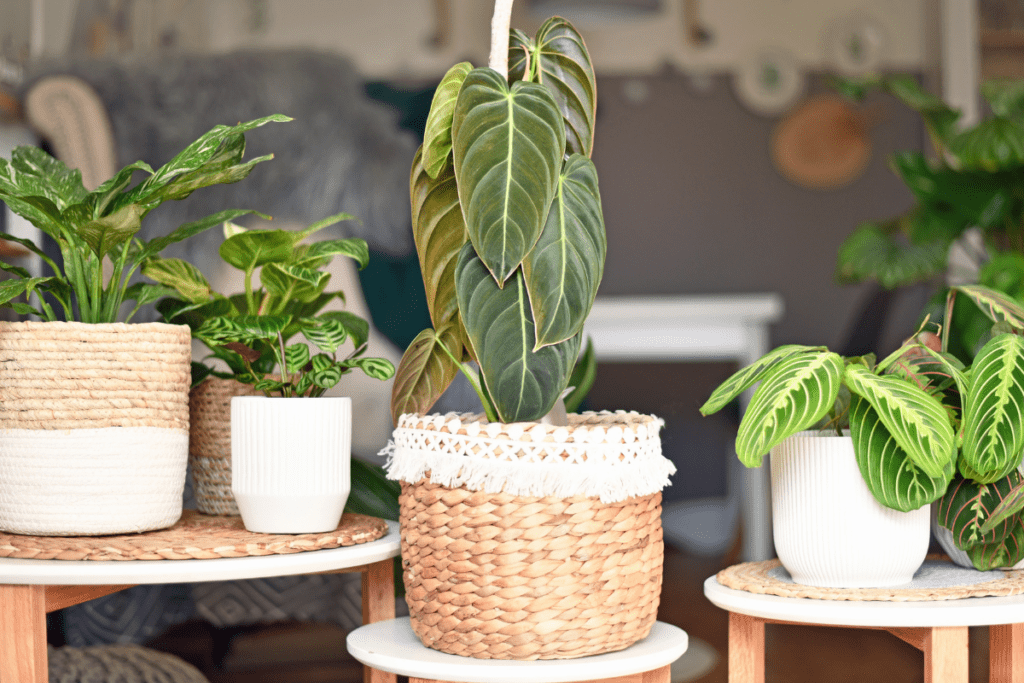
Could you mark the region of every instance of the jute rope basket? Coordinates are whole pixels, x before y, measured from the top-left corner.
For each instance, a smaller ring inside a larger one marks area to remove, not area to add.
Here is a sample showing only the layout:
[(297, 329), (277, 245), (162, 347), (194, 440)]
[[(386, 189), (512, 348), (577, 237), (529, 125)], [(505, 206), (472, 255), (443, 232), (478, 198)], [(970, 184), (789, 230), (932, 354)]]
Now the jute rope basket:
[(190, 333), (187, 326), (160, 324), (88, 324), (69, 322), (0, 323), (0, 531), (38, 535), (72, 535), (130, 533), (171, 526), (180, 516), (187, 458), (188, 390), (190, 379)]
[(661, 492), (675, 466), (661, 455), (659, 418), (629, 412), (570, 414), (568, 428), (532, 423), (506, 424), (488, 423), (477, 415), (403, 415), (387, 448), (389, 478), (401, 480), (400, 516), (404, 581), (413, 629), (424, 645), (447, 653), (486, 659), (565, 659), (620, 650), (647, 636), (657, 617), (662, 580)]
[(215, 515), (238, 515), (239, 511), (231, 487), (232, 472), (231, 465), (231, 399), (235, 396), (253, 396), (262, 394), (249, 385), (230, 379), (209, 377), (190, 391), (189, 401), (191, 421), (189, 440), (189, 455), (197, 507), (202, 512)]

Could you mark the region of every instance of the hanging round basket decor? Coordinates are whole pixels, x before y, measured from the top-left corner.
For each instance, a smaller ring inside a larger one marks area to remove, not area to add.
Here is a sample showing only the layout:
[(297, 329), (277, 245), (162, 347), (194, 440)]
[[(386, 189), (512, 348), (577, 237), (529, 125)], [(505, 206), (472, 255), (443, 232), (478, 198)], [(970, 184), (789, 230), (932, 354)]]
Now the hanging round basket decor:
[(402, 415), (387, 448), (389, 478), (401, 480), (400, 513), (403, 573), (413, 629), (424, 645), (451, 654), (490, 659), (565, 659), (620, 650), (645, 637), (656, 619), (662, 582), (663, 547), (661, 521), (661, 492), (676, 469), (661, 453), (659, 418), (621, 411), (569, 415), (567, 428), (537, 423), (488, 423), (479, 414)]
[(54, 322), (0, 323), (0, 532), (58, 536), (133, 533), (169, 527), (181, 517), (187, 458), (189, 422), (188, 401), (191, 353), (189, 328), (185, 325)]

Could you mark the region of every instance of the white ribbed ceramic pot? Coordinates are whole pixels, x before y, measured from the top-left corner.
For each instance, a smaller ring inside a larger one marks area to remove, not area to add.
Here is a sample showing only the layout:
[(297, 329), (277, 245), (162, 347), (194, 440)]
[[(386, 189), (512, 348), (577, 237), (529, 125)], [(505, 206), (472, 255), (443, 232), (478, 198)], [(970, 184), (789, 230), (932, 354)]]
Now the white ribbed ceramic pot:
[(792, 436), (771, 451), (773, 529), (778, 557), (796, 583), (826, 587), (884, 587), (908, 583), (925, 559), (930, 541), (930, 511), (928, 506), (906, 513), (886, 508), (876, 501), (863, 481), (849, 436), (826, 436), (817, 431), (805, 431)]
[(351, 398), (345, 397), (294, 398), (244, 396), (231, 399), (232, 488), (244, 525), (248, 530), (261, 533), (323, 533), (337, 528), (350, 491), (351, 425)]

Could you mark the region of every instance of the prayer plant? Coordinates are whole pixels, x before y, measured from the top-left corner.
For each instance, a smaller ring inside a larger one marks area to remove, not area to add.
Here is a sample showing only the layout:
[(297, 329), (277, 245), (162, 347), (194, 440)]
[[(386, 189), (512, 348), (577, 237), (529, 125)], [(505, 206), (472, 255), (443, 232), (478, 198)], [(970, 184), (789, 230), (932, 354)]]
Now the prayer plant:
[(949, 328), (944, 326), (942, 338), (930, 333), (920, 334), (877, 365), (870, 356), (845, 359), (823, 347), (781, 346), (726, 380), (700, 409), (704, 416), (715, 412), (759, 382), (741, 422), (736, 442), (737, 455), (747, 467), (760, 466), (764, 454), (789, 436), (806, 429), (849, 429), (861, 475), (875, 499), (886, 507), (906, 512), (938, 500), (938, 521), (952, 531), (956, 545), (967, 552), (978, 569), (1011, 566), (1024, 557), (1024, 480), (1019, 472), (1024, 445), (1024, 307), (1007, 295), (980, 285), (953, 286), (946, 303), (950, 312), (959, 293), (970, 299), (991, 321), (986, 340), (969, 368), (947, 351)]
[[(328, 217), (301, 231), (275, 230), (247, 230), (231, 223), (224, 224), (225, 239), (218, 250), (224, 261), (244, 274), (244, 292), (230, 296), (214, 292), (205, 277), (193, 265), (178, 259), (150, 259), (142, 273), (176, 292), (178, 296), (161, 300), (157, 307), (168, 321), (189, 324), (194, 333), (229, 370), (227, 374), (198, 363), (193, 364), (193, 385), (211, 373), (250, 384), (268, 396), (297, 397), (319, 397), (338, 383), (343, 375), (357, 368), (376, 379), (385, 380), (394, 375), (394, 366), (387, 359), (364, 357), (370, 327), (367, 321), (347, 311), (321, 311), (332, 299), (344, 299), (343, 291), (326, 292), (330, 274), (323, 270), (336, 255), (352, 258), (363, 268), (370, 257), (366, 241), (357, 238), (335, 239), (304, 243), (312, 234), (352, 216), (344, 213)], [(351, 340), (352, 351), (340, 357), (341, 347)], [(253, 279), (258, 268), (260, 286), (254, 287)], [(300, 333), (306, 341), (292, 342)], [(309, 342), (316, 346), (316, 352), (310, 350)]]
[[(603, 271), (607, 243), (595, 167), (591, 161), (596, 107), (596, 78), (581, 35), (563, 18), (545, 21), (534, 38), (507, 27), (511, 1), (498, 0), (492, 27), (492, 53), (488, 69), (461, 62), (446, 73), (434, 96), (423, 143), (414, 160), (410, 180), (413, 226), (432, 324), (415, 338), (405, 353), (397, 371), (392, 400), (393, 419), (406, 412), (426, 413), (461, 369), (470, 377), (492, 422), (534, 421), (548, 414), (567, 388), (579, 355), (583, 325), (593, 303)], [(475, 360), (480, 375), (468, 364)]]
[[(246, 210), (227, 210), (181, 226), (167, 235), (145, 241), (135, 238), (146, 215), (166, 200), (182, 200), (201, 187), (243, 180), (256, 164), (273, 157), (268, 155), (243, 162), (245, 132), (272, 121), (290, 121), (289, 117), (273, 115), (234, 126), (216, 126), (156, 171), (140, 160), (125, 167), (91, 193), (83, 186), (80, 171), (72, 170), (37, 147), (17, 147), (10, 160), (0, 159), (0, 200), (55, 241), (61, 251), (60, 265), (31, 241), (0, 232), (1, 238), (18, 243), (36, 254), (53, 274), (35, 278), (24, 268), (0, 262), (0, 268), (16, 277), (0, 282), (0, 306), (11, 307), (21, 315), (36, 315), (49, 322), (62, 319), (91, 323), (117, 323), (123, 303), (134, 300), (135, 306), (123, 320), (128, 322), (140, 307), (170, 293), (165, 287), (145, 282), (129, 283), (133, 275), (168, 246), (228, 220), (254, 212)], [(137, 171), (147, 177), (133, 185)], [(110, 275), (104, 273), (104, 262), (110, 263)]]

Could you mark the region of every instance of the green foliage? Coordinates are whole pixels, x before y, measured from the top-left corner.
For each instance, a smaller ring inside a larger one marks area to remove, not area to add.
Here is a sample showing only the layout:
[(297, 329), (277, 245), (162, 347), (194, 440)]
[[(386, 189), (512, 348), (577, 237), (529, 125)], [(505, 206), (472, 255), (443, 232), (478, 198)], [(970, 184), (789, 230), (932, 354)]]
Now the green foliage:
[[(252, 210), (227, 210), (181, 226), (169, 234), (145, 242), (136, 237), (146, 216), (166, 200), (182, 200), (199, 188), (243, 180), (257, 163), (270, 159), (270, 155), (243, 162), (245, 132), (269, 122), (290, 121), (289, 117), (274, 115), (233, 126), (216, 126), (155, 172), (142, 161), (128, 165), (91, 193), (83, 186), (80, 174), (36, 147), (16, 147), (10, 160), (0, 159), (0, 200), (56, 241), (64, 264), (60, 269), (37, 244), (1, 233), (2, 238), (14, 241), (36, 253), (54, 274), (43, 278), (31, 278), (25, 270), (5, 265), (0, 267), (19, 278), (0, 286), (0, 305), (14, 308), (19, 314), (34, 314), (47, 321), (60, 319), (52, 304), (56, 303), (66, 319), (93, 323), (118, 322), (124, 302), (135, 301), (135, 306), (122, 320), (129, 321), (140, 307), (170, 293), (164, 286), (142, 283), (128, 284), (138, 270), (146, 271), (164, 248)], [(111, 265), (110, 276), (104, 274), (104, 259)], [(132, 186), (136, 172), (146, 177)], [(184, 295), (194, 298), (202, 295), (193, 290)]]
[[(192, 373), (202, 376), (212, 373), (250, 384), (267, 395), (319, 397), (337, 384), (344, 374), (358, 368), (372, 378), (386, 380), (394, 374), (394, 365), (384, 359), (362, 357), (367, 345), (368, 322), (349, 312), (321, 310), (335, 298), (343, 298), (343, 292), (326, 292), (330, 275), (322, 269), (336, 256), (347, 256), (364, 268), (370, 256), (365, 242), (359, 239), (332, 239), (306, 244), (301, 241), (320, 230), (352, 216), (341, 213), (322, 220), (302, 231), (268, 230), (247, 230), (231, 223), (224, 224), (225, 239), (219, 249), (222, 260), (243, 272), (244, 292), (229, 297), (213, 291), (198, 270), (179, 260), (152, 257), (142, 272), (178, 295), (161, 301), (157, 307), (168, 321), (191, 325), (193, 336), (207, 344), (213, 358), (222, 360), (231, 371), (227, 374), (215, 372), (209, 368)], [(351, 340), (353, 349), (348, 355), (338, 355), (342, 347)], [(260, 287), (252, 283), (258, 268)], [(298, 334), (305, 338), (306, 342), (291, 342)]]
[[(393, 417), (409, 411), (426, 412), (459, 371), (465, 372), (476, 388), (489, 418), (507, 422), (536, 420), (547, 414), (566, 390), (578, 358), (584, 321), (591, 309), (603, 271), (607, 246), (596, 171), (590, 159), (596, 108), (596, 77), (581, 36), (567, 21), (556, 18), (544, 23), (533, 40), (515, 29), (510, 34), (508, 75), (462, 62), (447, 72), (436, 92), (428, 118), (424, 141), (412, 165), (410, 183), (413, 227), (433, 328), (420, 334), (407, 349), (398, 368), (392, 402)], [(578, 389), (590, 387), (592, 356), (576, 375)], [(569, 395), (578, 406), (583, 397), (578, 391)]]

